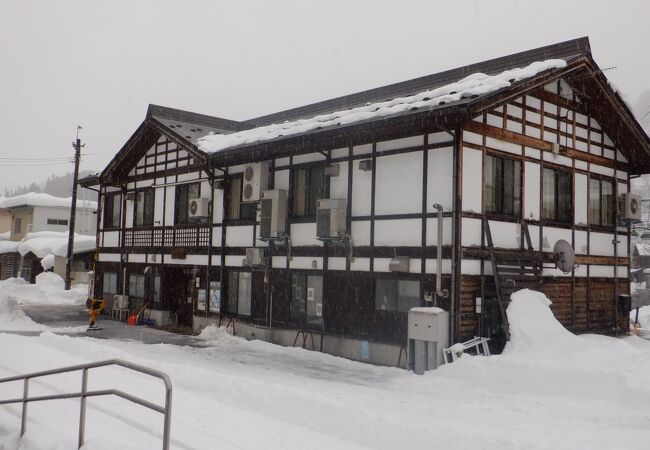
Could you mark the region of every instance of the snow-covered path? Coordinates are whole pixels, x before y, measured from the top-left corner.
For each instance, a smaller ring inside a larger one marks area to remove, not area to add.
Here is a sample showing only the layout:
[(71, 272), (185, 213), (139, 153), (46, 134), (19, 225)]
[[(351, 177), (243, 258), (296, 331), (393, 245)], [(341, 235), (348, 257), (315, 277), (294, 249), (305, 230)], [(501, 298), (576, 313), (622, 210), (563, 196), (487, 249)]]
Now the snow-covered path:
[[(204, 334), (204, 348), (174, 346), (54, 335), (47, 332), (35, 338), (0, 333), (0, 377), (94, 360), (121, 358), (164, 371), (170, 375), (174, 384), (172, 438), (174, 449), (333, 449), (407, 449), (579, 449), (650, 448), (650, 343), (636, 338), (618, 339), (595, 336), (576, 337), (552, 328), (542, 341), (513, 333), (518, 343), (502, 356), (465, 358), (454, 364), (419, 377), (399, 369), (372, 366), (301, 349), (284, 348), (257, 341), (245, 341), (215, 329)], [(114, 398), (89, 399), (86, 449), (129, 448), (161, 448), (162, 417)], [(78, 413), (78, 400), (29, 405), (28, 437), (22, 441), (21, 450), (75, 448)], [(90, 375), (90, 388), (117, 387), (162, 403), (163, 384), (117, 369), (99, 369)], [(0, 407), (0, 449), (15, 449), (20, 407)], [(80, 374), (33, 383), (33, 394), (79, 389)], [(0, 386), (0, 397), (19, 396), (21, 385)], [(540, 311), (528, 311), (543, 323), (550, 321)], [(532, 328), (523, 318), (520, 332)]]

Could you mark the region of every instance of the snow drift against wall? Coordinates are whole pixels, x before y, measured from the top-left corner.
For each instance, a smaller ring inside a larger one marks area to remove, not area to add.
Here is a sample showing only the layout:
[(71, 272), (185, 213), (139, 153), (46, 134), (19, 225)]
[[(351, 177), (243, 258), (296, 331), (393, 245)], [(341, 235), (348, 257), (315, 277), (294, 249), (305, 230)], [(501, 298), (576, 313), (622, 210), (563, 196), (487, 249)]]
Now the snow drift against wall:
[(364, 106), (320, 115), (310, 118), (270, 125), (225, 135), (212, 133), (196, 140), (200, 149), (207, 152), (215, 152), (238, 146), (271, 140), (284, 136), (294, 135), (328, 127), (345, 125), (393, 115), (407, 111), (446, 104), (496, 91), (510, 86), (514, 83), (534, 76), (544, 71), (566, 67), (566, 61), (559, 59), (551, 59), (532, 63), (525, 67), (505, 71), (495, 75), (476, 73), (450, 84), (413, 95), (397, 98), (383, 102), (371, 103)]

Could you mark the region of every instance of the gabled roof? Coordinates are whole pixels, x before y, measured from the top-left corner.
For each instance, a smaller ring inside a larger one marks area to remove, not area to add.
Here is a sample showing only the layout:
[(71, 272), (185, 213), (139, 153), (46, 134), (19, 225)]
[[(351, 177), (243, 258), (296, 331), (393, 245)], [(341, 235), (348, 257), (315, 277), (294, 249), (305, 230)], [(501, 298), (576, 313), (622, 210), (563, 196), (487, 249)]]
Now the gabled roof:
[[(244, 129), (250, 126), (235, 121), (157, 105), (149, 104), (145, 119), (98, 177), (104, 182), (114, 182), (116, 173), (135, 164), (156, 141), (162, 133), (180, 146), (186, 149), (196, 157), (202, 160), (206, 160), (208, 156), (195, 145), (198, 138), (208, 133), (225, 134)], [(83, 180), (89, 184), (95, 180)]]

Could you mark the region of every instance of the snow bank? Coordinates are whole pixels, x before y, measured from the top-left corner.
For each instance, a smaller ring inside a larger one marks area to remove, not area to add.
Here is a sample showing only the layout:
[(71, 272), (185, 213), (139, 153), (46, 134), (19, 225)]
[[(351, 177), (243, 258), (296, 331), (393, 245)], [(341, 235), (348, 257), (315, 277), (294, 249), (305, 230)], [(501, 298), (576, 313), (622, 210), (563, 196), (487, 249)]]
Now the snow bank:
[(10, 237), (11, 232), (9, 231), (4, 232), (0, 233), (0, 241), (7, 241), (11, 238)]
[(47, 254), (42, 258), (41, 263), (41, 265), (45, 271), (53, 268), (54, 265), (55, 255), (51, 254)]
[[(62, 207), (70, 208), (72, 203), (72, 197), (65, 198), (57, 197), (44, 193), (29, 192), (18, 196), (0, 198), (0, 208), (10, 208), (20, 206)], [(83, 208), (97, 210), (97, 202), (88, 200), (83, 200), (77, 199), (77, 208)]]
[(0, 331), (38, 331), (47, 329), (46, 326), (34, 322), (31, 318), (27, 317), (18, 304), (15, 298), (10, 297), (2, 298), (4, 297), (0, 291)]
[(516, 353), (537, 351), (541, 348), (551, 348), (564, 347), (576, 337), (559, 323), (550, 309), (551, 302), (543, 293), (527, 289), (523, 289), (512, 294), (507, 310), (508, 321), (510, 330), (510, 340), (506, 346), (506, 351)]
[(281, 137), (299, 134), (334, 126), (340, 126), (383, 117), (414, 110), (428, 108), (451, 103), (467, 98), (478, 96), (505, 88), (516, 82), (532, 77), (544, 71), (566, 67), (566, 61), (559, 59), (551, 59), (541, 62), (534, 62), (523, 68), (517, 68), (494, 75), (476, 73), (450, 84), (413, 95), (370, 104), (363, 106), (316, 116), (308, 119), (304, 119), (265, 126), (230, 134), (210, 134), (198, 139), (197, 143), (200, 149), (207, 152), (215, 152), (238, 146), (271, 140)]
[[(640, 327), (644, 329), (650, 329), (650, 306), (644, 306), (639, 308), (639, 312), (638, 319)], [(630, 314), (630, 323), (633, 324), (636, 318), (636, 309), (633, 309)]]
[(0, 281), (0, 304), (6, 301), (14, 301), (20, 304), (83, 304), (87, 298), (88, 287), (85, 283), (74, 286), (68, 291), (64, 291), (64, 281), (58, 274), (51, 272), (43, 272), (36, 277), (36, 284), (31, 284), (21, 278), (11, 278), (6, 280)]

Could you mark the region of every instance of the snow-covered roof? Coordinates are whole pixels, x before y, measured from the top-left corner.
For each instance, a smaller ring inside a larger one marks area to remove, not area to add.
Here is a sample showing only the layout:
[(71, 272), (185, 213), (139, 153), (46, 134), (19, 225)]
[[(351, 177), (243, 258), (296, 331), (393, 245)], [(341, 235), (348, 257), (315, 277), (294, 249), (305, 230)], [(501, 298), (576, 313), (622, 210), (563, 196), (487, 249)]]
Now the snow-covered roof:
[[(0, 208), (11, 208), (23, 206), (29, 206), (33, 207), (37, 206), (46, 207), (61, 207), (70, 208), (72, 201), (71, 197), (65, 198), (57, 197), (44, 193), (29, 192), (18, 196), (0, 198)], [(97, 202), (88, 200), (83, 200), (77, 199), (77, 208), (97, 210)]]
[[(43, 231), (39, 232), (28, 233), (22, 241), (0, 241), (0, 254), (7, 253), (17, 252), (24, 256), (30, 252), (34, 253), (37, 257), (42, 258), (49, 254), (66, 257), (67, 253), (68, 237), (68, 232)], [(94, 236), (75, 234), (73, 253), (75, 254), (87, 252), (94, 250), (96, 245), (96, 241)]]
[(487, 75), (483, 73), (475, 73), (452, 83), (412, 95), (405, 96), (382, 102), (369, 103), (364, 106), (319, 115), (309, 118), (268, 125), (229, 134), (208, 134), (198, 139), (197, 144), (200, 150), (211, 153), (239, 146), (267, 141), (286, 136), (296, 135), (322, 129), (386, 117), (409, 111), (426, 109), (457, 102), (463, 99), (475, 97), (509, 87), (516, 82), (530, 78), (546, 70), (564, 68), (568, 64), (562, 59), (549, 59), (544, 61), (534, 62), (522, 68), (509, 69), (494, 75)]
[(650, 245), (648, 245), (644, 243), (636, 243), (635, 246), (637, 252), (639, 256), (650, 256)]

